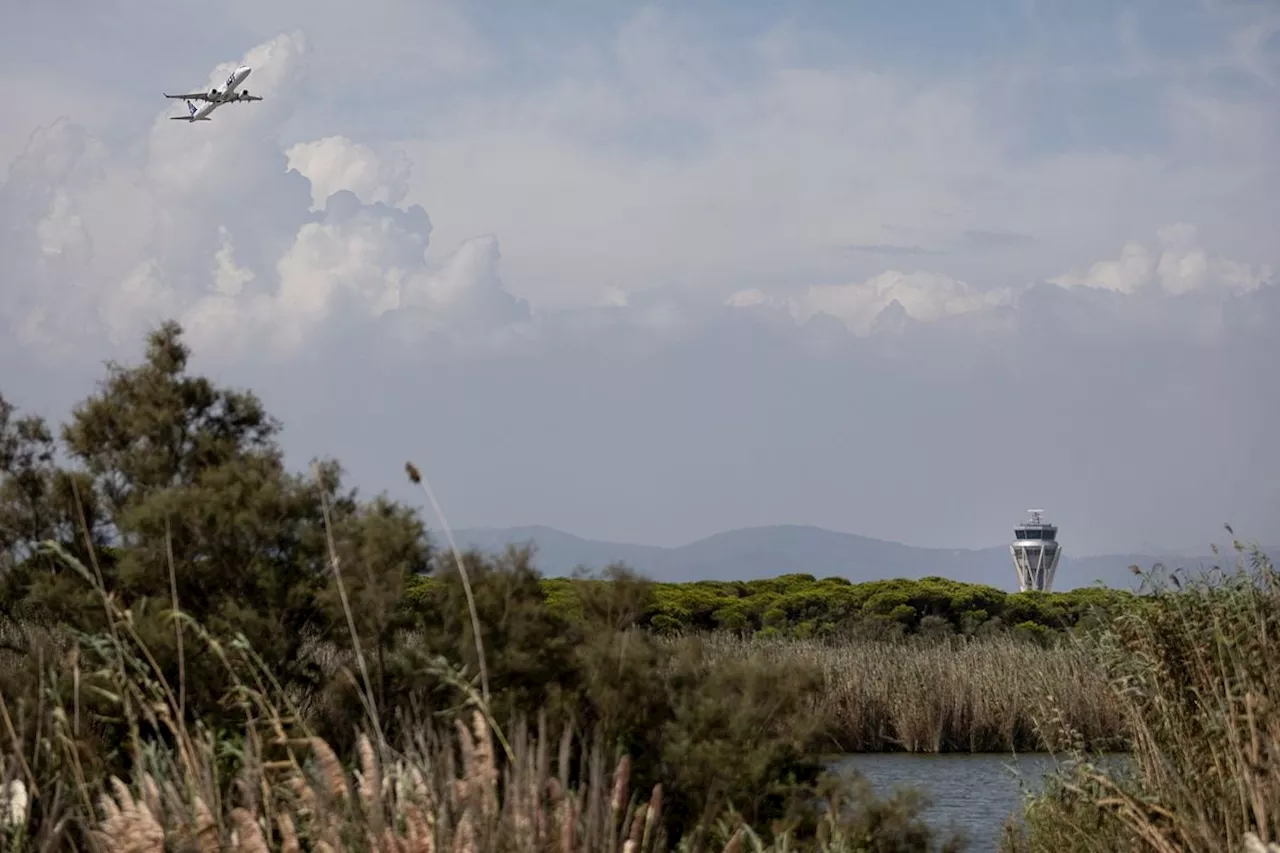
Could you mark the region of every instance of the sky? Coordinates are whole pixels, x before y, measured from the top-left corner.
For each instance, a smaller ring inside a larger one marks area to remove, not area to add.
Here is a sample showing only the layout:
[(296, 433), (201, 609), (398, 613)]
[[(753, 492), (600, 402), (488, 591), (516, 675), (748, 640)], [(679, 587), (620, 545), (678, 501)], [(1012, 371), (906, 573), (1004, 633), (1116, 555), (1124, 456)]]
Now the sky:
[[(981, 548), (1007, 541), (1028, 507), (1043, 508), (1072, 555), (1221, 543), (1226, 522), (1247, 540), (1280, 541), (1279, 383), (1280, 239), (1280, 0), (1019, 0), (653, 4), (576, 0), (464, 3), (451, 0), (228, 0), (214, 5), (136, 0), (7, 1), (0, 46), (0, 394), (58, 422), (93, 389), (107, 360), (137, 361), (150, 328), (179, 319), (199, 373), (257, 392), (280, 420), (291, 465), (335, 456), (360, 490), (419, 501), (403, 478), (407, 459), (424, 470), (453, 527), (544, 524), (586, 537), (672, 546), (735, 527), (802, 523), (924, 546)], [(186, 108), (160, 94), (211, 88), (241, 61), (254, 67), (244, 86), (264, 101), (220, 107), (208, 123), (169, 122)]]

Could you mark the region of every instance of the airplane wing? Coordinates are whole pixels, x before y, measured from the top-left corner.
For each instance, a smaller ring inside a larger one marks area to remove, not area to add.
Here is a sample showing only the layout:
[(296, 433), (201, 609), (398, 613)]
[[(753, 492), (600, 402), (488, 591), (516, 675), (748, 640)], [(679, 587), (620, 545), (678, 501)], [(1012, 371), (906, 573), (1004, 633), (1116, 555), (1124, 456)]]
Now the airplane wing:
[(263, 99), (261, 96), (243, 95), (235, 96), (234, 100), (247, 101), (260, 101)]
[(207, 101), (211, 100), (207, 92), (200, 92), (202, 93), (176, 94), (172, 95), (166, 93), (163, 95), (167, 98), (173, 99), (196, 100)]

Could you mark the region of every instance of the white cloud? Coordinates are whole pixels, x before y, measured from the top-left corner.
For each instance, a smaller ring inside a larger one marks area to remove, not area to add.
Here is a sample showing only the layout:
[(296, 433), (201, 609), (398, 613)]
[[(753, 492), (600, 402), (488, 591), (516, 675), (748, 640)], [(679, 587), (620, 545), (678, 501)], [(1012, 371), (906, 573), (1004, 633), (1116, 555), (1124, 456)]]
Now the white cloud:
[(396, 333), (406, 344), (432, 336), (478, 340), (530, 320), (528, 305), (506, 293), (497, 271), (500, 255), (496, 238), (489, 236), (470, 239), (438, 264), (426, 260), (431, 223), (421, 207), (403, 211), (379, 205), (363, 206), (348, 189), (328, 197), (321, 221), (303, 224), (294, 241), (276, 265), (277, 289), (246, 292), (238, 287), (253, 274), (233, 265), (228, 243), (219, 252), (219, 275), (225, 279), (236, 275), (233, 287), (215, 285), (214, 289), (183, 317), (200, 339), (222, 339), (222, 351), (231, 357), (241, 354), (226, 346), (225, 336), (238, 326), (240, 343), (270, 341), (263, 349), (287, 357), (316, 346), (334, 324), (370, 330), (378, 319), (401, 314)]
[[(236, 0), (226, 10), (263, 41), (241, 58), (255, 67), (247, 87), (268, 100), (218, 109), (211, 123), (169, 122), (173, 107), (109, 93), (99, 113), (65, 95), (66, 119), (35, 132), (0, 187), (0, 382), (77, 397), (85, 386), (45, 382), (36, 362), (63, 361), (93, 374), (103, 357), (136, 357), (140, 334), (166, 315), (180, 318), (200, 359), (279, 402), (299, 454), (335, 452), (376, 488), (418, 438), (414, 424), (431, 417), (433, 441), (457, 451), (440, 485), (470, 518), (510, 524), (550, 500), (571, 526), (646, 539), (791, 518), (904, 538), (969, 536), (982, 512), (1002, 519), (1031, 502), (1077, 507), (1073, 532), (1089, 523), (1123, 537), (1136, 514), (1170, 531), (1198, 512), (1263, 520), (1280, 508), (1268, 486), (1247, 482), (1279, 461), (1259, 428), (1280, 413), (1266, 368), (1276, 360), (1275, 228), (1280, 219), (1279, 132), (1272, 103), (1246, 93), (1219, 98), (1199, 70), (1163, 57), (1128, 78), (1117, 108), (1114, 66), (1050, 70), (1017, 58), (999, 69), (936, 72), (867, 58), (820, 63), (800, 37), (742, 49), (723, 37), (700, 39), (683, 18), (647, 13), (604, 44), (549, 27), (557, 42), (489, 42), (448, 4), (393, 1), (309, 11), (306, 34), (255, 29), (293, 26), (299, 0), (266, 7)], [(34, 89), (44, 98), (93, 89), (92, 74), (73, 68)], [(1130, 482), (1165, 496), (1194, 491), (1184, 504), (1131, 502)], [(312, 391), (320, 378), (346, 390), (328, 410)], [(226, 32), (202, 30), (200, 49), (224, 56)], [(394, 384), (421, 392), (421, 409), (388, 391)], [(1226, 449), (1220, 470), (1201, 458), (1204, 444)], [(386, 437), (367, 442), (367, 418), (388, 422)], [(921, 533), (915, 514), (923, 505), (939, 522)], [(155, 58), (140, 74), (171, 81)], [(1011, 458), (1036, 458), (1033, 480)], [(56, 118), (20, 105), (13, 115)], [(1250, 41), (1250, 68), (1266, 59)], [(1235, 411), (1223, 424), (1205, 413)]]
[(286, 151), (289, 167), (298, 171), (311, 182), (314, 208), (322, 207), (325, 199), (339, 190), (351, 190), (366, 204), (381, 202), (390, 205), (399, 204), (407, 194), (410, 164), (403, 152), (395, 152), (388, 158), (381, 158), (368, 147), (342, 136), (330, 136), (313, 142), (297, 143)]
[(904, 273), (891, 269), (861, 284), (820, 286), (812, 288), (796, 304), (797, 315), (803, 320), (819, 312), (830, 314), (841, 320), (855, 333), (867, 334), (878, 316), (895, 303), (912, 319), (928, 323), (935, 322), (943, 318), (1008, 304), (1012, 297), (1007, 289), (980, 292), (963, 282), (938, 273), (924, 272)]
[(70, 251), (80, 247), (87, 247), (88, 236), (80, 216), (71, 209), (67, 194), (62, 190), (55, 195), (52, 207), (47, 215), (37, 224), (37, 234), (41, 250), (47, 255), (63, 255)]
[(1197, 241), (1197, 230), (1193, 225), (1178, 223), (1161, 227), (1156, 234), (1162, 247), (1156, 252), (1133, 240), (1125, 243), (1119, 259), (1095, 262), (1086, 272), (1067, 273), (1048, 280), (1064, 287), (1083, 287), (1103, 289), (1130, 295), (1152, 290), (1168, 295), (1179, 295), (1202, 292), (1247, 293), (1272, 280), (1272, 269), (1267, 263), (1258, 266), (1210, 255)]
[(329, 197), (321, 221), (305, 224), (276, 266), (279, 288), (270, 293), (244, 293), (238, 298), (211, 297), (200, 303), (194, 316), (204, 322), (259, 327), (261, 337), (270, 340), (269, 350), (287, 356), (314, 345), (332, 324), (366, 326), (382, 317), (400, 313), (412, 317), (412, 324), (401, 331), (411, 335), (479, 336), (529, 319), (528, 306), (507, 294), (497, 273), (499, 254), (496, 238), (480, 237), (466, 242), (440, 263), (428, 263), (426, 255), (431, 223), (420, 207), (402, 211), (380, 206), (363, 206), (350, 191), (342, 190)]
[[(108, 339), (121, 343), (138, 325), (129, 319), (171, 310), (228, 357), (238, 357), (234, 342), (288, 355), (322, 339), (326, 329), (391, 320), (402, 342), (448, 337), (528, 342), (577, 330), (627, 327), (658, 340), (683, 340), (711, 316), (695, 306), (718, 287), (729, 291), (725, 306), (788, 315), (797, 325), (828, 315), (859, 337), (1015, 309), (1027, 284), (1046, 271), (997, 283), (960, 274), (956, 255), (937, 254), (933, 269), (873, 269), (853, 278), (835, 274), (842, 244), (886, 241), (914, 230), (937, 244), (964, 246), (968, 234), (1018, 232), (1016, 217), (974, 219), (969, 199), (990, 187), (1013, 141), (1003, 95), (984, 101), (971, 81), (922, 84), (860, 69), (773, 68), (745, 88), (701, 60), (674, 19), (648, 16), (622, 31), (611, 58), (594, 56), (597, 69), (616, 59), (619, 75), (598, 74), (592, 84), (565, 81), (526, 97), (475, 103), (449, 145), (416, 144), (434, 182), (453, 173), (476, 182), (465, 195), (519, 215), (502, 239), (518, 259), (516, 289), (546, 297), (540, 313), (509, 292), (500, 275), (498, 242), (446, 183), (439, 194), (456, 249), (438, 261), (427, 254), (437, 227), (420, 206), (404, 207), (417, 173), (402, 150), (332, 134), (284, 145), (280, 130), (298, 104), (312, 65), (310, 38), (294, 31), (267, 40), (240, 59), (254, 67), (250, 88), (269, 100), (221, 108), (209, 125), (183, 126), (157, 114), (142, 155), (112, 154), (80, 128), (64, 122), (36, 135), (3, 188), (15, 222), (35, 212), (32, 242), (18, 242), (15, 252), (41, 251), (26, 269), (41, 283), (41, 295), (9, 309), (13, 328), (78, 328), (101, 316)], [(1130, 241), (1117, 259), (1048, 280), (1063, 287), (1101, 289), (1123, 294), (1245, 293), (1269, 279), (1270, 269), (1209, 255), (1190, 225), (1161, 227), (1158, 250)], [(653, 120), (687, 122), (692, 156), (634, 159), (618, 146), (619, 136)], [(1032, 176), (1047, 195), (1079, 182), (1090, 161), (1061, 159)], [(505, 182), (513, 200), (543, 199), (537, 217), (493, 194)], [(547, 324), (549, 313), (565, 306), (583, 311), (581, 322)], [(1001, 242), (1006, 258), (1037, 241)], [(226, 62), (207, 76), (215, 86), (237, 62)], [(613, 99), (623, 90), (640, 98), (624, 110)], [(648, 74), (663, 57), (672, 60), (660, 78)], [(585, 130), (605, 144), (585, 148)], [(802, 279), (846, 282), (793, 286)], [(946, 224), (961, 217), (974, 228)]]
[(1132, 241), (1125, 244), (1117, 261), (1099, 261), (1092, 265), (1087, 274), (1067, 274), (1048, 279), (1052, 283), (1067, 287), (1093, 287), (1130, 295), (1150, 280), (1155, 265), (1148, 250), (1140, 244)]
[(340, 82), (358, 92), (377, 93), (464, 83), (489, 69), (501, 58), (492, 44), (485, 40), (467, 13), (467, 6), (442, 0), (381, 0), (373, 6), (318, 5), (308, 0), (278, 0), (267, 7), (256, 0), (226, 0), (220, 12), (247, 32), (269, 32), (294, 26), (304, 20), (309, 35), (330, 60), (328, 81)]
[(862, 282), (813, 286), (797, 297), (770, 295), (754, 287), (736, 292), (725, 301), (725, 305), (734, 308), (783, 312), (799, 323), (805, 323), (815, 317), (824, 315), (836, 319), (851, 333), (864, 337), (875, 331), (902, 330), (908, 322), (934, 324), (943, 320), (1009, 306), (1016, 302), (1016, 292), (1009, 288), (977, 289), (964, 282), (936, 272), (888, 270)]
[[(28, 341), (78, 339), (87, 350), (101, 344), (126, 347), (149, 325), (171, 315), (185, 323), (195, 345), (213, 347), (219, 357), (236, 359), (254, 350), (287, 356), (321, 340), (328, 329), (371, 321), (394, 312), (411, 312), (420, 334), (484, 337), (496, 328), (528, 321), (529, 306), (506, 293), (496, 270), (500, 256), (496, 237), (470, 238), (439, 262), (426, 257), (432, 224), (422, 207), (400, 208), (410, 167), (402, 154), (379, 156), (366, 146), (337, 135), (283, 147), (276, 139), (308, 71), (308, 42), (301, 33), (285, 33), (251, 50), (240, 60), (255, 68), (249, 80), (267, 100), (251, 105), (224, 105), (210, 124), (182, 125), (158, 114), (140, 157), (124, 151), (112, 153), (76, 125), (63, 121), (35, 134), (0, 189), (0, 212), (17, 226), (6, 254), (30, 287), (5, 308), (9, 326)], [(209, 86), (219, 83), (236, 62), (228, 62), (209, 74)]]
[(336, 300), (346, 293), (351, 297), (341, 308), (360, 310), (376, 315), (399, 306), (402, 284), (412, 268), (422, 264), (426, 247), (426, 230), (409, 230), (392, 218), (361, 209), (354, 197), (332, 199), (334, 210), (327, 210), (324, 221), (303, 225), (293, 245), (278, 264), (280, 287), (277, 302), (281, 319), (292, 327), (286, 337), (301, 333), (303, 325), (321, 322), (338, 306)]
[[(814, 286), (793, 297), (748, 287), (723, 300), (727, 308), (788, 318), (801, 325), (816, 317), (829, 316), (858, 337), (894, 335), (919, 326), (943, 327), (979, 338), (1016, 329), (1009, 323), (1018, 317), (1023, 328), (1033, 328), (1049, 322), (1084, 338), (1141, 333), (1166, 338), (1203, 341), (1218, 340), (1224, 332), (1222, 299), (1247, 295), (1274, 281), (1272, 268), (1213, 255), (1202, 244), (1195, 226), (1180, 222), (1157, 229), (1160, 251), (1152, 251), (1136, 240), (1126, 242), (1118, 259), (1095, 262), (1083, 273), (1070, 273), (1046, 279), (1048, 283), (1080, 297), (1046, 304), (1042, 289), (1033, 281), (1018, 286), (979, 288), (938, 272), (889, 270), (859, 282)], [(1089, 292), (1113, 294), (1120, 299), (1100, 300), (1087, 298)]]
[[(864, 281), (884, 271), (883, 257), (847, 251), (848, 245), (905, 242), (902, 229), (912, 229), (914, 245), (937, 251), (936, 271), (981, 288), (1015, 286), (1109, 254), (1120, 236), (1149, 233), (1172, 218), (1197, 221), (1216, 243), (1238, 256), (1277, 260), (1265, 223), (1273, 219), (1280, 178), (1270, 153), (1280, 142), (1271, 102), (1263, 97), (1214, 98), (1199, 90), (1216, 71), (1185, 58), (1138, 71), (1115, 62), (1099, 70), (1086, 58), (1064, 69), (1010, 58), (958, 74), (910, 72), (861, 58), (819, 63), (800, 46), (776, 55), (696, 35), (684, 18), (647, 13), (609, 39), (559, 52), (556, 72), (466, 103), (431, 123), (428, 133), (400, 141), (416, 165), (409, 197), (440, 213), (438, 237), (450, 244), (476, 232), (501, 233), (513, 288), (542, 306), (583, 307), (595, 303), (601, 280), (631, 292), (655, 285), (719, 289), (721, 298), (739, 289), (790, 290), (816, 282)], [(978, 245), (963, 235), (983, 232), (1026, 234), (1027, 240)], [(1128, 107), (1116, 102), (1116, 81), (1130, 85)], [(1089, 74), (1077, 82), (1066, 78), (1083, 65)]]
[[(776, 286), (793, 281), (845, 277), (853, 259), (843, 245), (878, 241), (883, 223), (908, 221), (956, 230), (930, 211), (950, 207), (999, 169), (1008, 126), (965, 85), (931, 86), (853, 69), (777, 69), (747, 89), (696, 76), (683, 80), (683, 95), (674, 101), (659, 97), (678, 70), (650, 68), (646, 77), (632, 67), (645, 55), (628, 34), (628, 74), (621, 83), (606, 75), (470, 105), (449, 131), (399, 143), (417, 163), (409, 197), (450, 212), (440, 234), (452, 240), (474, 231), (502, 233), (523, 293), (543, 304), (565, 307), (588, 305), (602, 279), (631, 292), (660, 284)], [(983, 216), (985, 229), (1000, 230), (1004, 222)]]
[(213, 275), (213, 288), (217, 293), (230, 298), (236, 297), (249, 282), (255, 278), (253, 271), (240, 266), (235, 261), (233, 247), (229, 231), (225, 226), (219, 226), (219, 233), (222, 243), (215, 256)]
[(179, 309), (176, 293), (165, 282), (165, 276), (157, 260), (140, 262), (102, 301), (101, 311), (110, 343), (117, 346), (127, 346), (136, 342), (146, 331), (178, 313)]
[(607, 306), (618, 307), (627, 307), (630, 303), (630, 297), (629, 293), (621, 288), (611, 286), (604, 288), (601, 296), (601, 300), (599, 304)]

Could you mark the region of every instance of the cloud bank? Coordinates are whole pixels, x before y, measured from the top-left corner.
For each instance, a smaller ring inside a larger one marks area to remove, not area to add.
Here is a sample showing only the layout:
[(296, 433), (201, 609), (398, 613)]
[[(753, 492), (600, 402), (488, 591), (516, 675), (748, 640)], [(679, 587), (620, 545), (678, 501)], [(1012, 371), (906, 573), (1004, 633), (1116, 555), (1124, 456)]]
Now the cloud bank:
[[(1255, 237), (1276, 225), (1277, 172), (1264, 141), (1280, 141), (1275, 112), (1179, 86), (1165, 92), (1171, 137), (1156, 154), (1027, 141), (1020, 85), (984, 88), (985, 77), (934, 79), (887, 70), (805, 66), (803, 43), (781, 31), (755, 45), (755, 72), (738, 78), (705, 59), (672, 15), (637, 14), (603, 48), (562, 53), (560, 74), (450, 106), (449, 124), (428, 122), (413, 136), (350, 125), (299, 137), (315, 106), (317, 68), (330, 60), (303, 31), (275, 34), (237, 59), (255, 67), (247, 86), (266, 101), (220, 108), (210, 124), (182, 125), (156, 107), (144, 133), (131, 135), (64, 118), (34, 128), (0, 182), (2, 382), (49, 409), (79, 397), (102, 358), (134, 358), (146, 330), (170, 316), (182, 321), (202, 367), (263, 392), (286, 418), (297, 453), (334, 452), (374, 487), (389, 485), (411, 448), (428, 448), (462, 524), (549, 523), (595, 536), (672, 543), (735, 525), (807, 522), (920, 544), (986, 545), (1003, 538), (1025, 505), (1047, 505), (1086, 549), (1199, 545), (1226, 518), (1273, 536), (1280, 455), (1260, 425), (1280, 414), (1280, 399), (1267, 367), (1279, 357), (1275, 244)], [(1264, 80), (1275, 58), (1245, 39), (1229, 57)], [(482, 73), (494, 56), (452, 68), (453, 77)], [(226, 62), (208, 73), (213, 86), (237, 63)], [(1248, 128), (1247, 146), (1223, 126)], [(1236, 192), (1234, 210), (1211, 204)]]

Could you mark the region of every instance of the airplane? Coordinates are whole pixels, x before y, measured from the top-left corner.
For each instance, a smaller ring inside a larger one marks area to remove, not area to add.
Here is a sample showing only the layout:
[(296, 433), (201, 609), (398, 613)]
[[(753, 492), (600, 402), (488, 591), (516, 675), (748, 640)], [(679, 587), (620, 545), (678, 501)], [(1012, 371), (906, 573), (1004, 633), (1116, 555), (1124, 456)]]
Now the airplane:
[[(172, 95), (165, 93), (165, 98), (186, 100), (189, 116), (171, 116), (170, 119), (191, 122), (212, 120), (208, 117), (217, 107), (225, 103), (252, 101), (260, 101), (263, 97), (250, 95), (246, 88), (237, 94), (236, 87), (243, 83), (252, 71), (251, 67), (245, 65), (235, 69), (227, 79), (225, 87), (221, 90), (214, 88), (207, 92)], [(198, 107), (191, 101), (205, 101), (204, 106)]]

